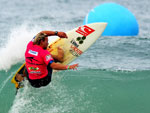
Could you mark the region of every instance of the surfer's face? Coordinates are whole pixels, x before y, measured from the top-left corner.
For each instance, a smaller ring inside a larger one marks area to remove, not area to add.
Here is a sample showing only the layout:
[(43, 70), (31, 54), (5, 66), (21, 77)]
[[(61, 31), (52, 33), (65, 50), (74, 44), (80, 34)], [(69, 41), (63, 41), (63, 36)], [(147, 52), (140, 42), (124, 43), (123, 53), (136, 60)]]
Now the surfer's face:
[(48, 38), (47, 36), (43, 42), (42, 40), (42, 45), (43, 49), (47, 49), (48, 43)]

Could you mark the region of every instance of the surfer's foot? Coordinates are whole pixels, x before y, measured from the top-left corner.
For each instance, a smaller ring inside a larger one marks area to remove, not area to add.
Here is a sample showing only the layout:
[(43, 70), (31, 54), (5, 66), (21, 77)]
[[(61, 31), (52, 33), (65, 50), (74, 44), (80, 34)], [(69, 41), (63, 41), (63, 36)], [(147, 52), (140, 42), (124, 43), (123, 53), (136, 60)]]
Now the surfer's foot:
[(56, 59), (60, 62), (63, 62), (64, 58), (63, 60), (64, 56), (64, 52), (62, 48), (58, 47), (57, 50), (58, 50), (58, 54), (57, 58), (59, 59)]
[(24, 80), (23, 74), (16, 74), (16, 81), (19, 81), (20, 82)]

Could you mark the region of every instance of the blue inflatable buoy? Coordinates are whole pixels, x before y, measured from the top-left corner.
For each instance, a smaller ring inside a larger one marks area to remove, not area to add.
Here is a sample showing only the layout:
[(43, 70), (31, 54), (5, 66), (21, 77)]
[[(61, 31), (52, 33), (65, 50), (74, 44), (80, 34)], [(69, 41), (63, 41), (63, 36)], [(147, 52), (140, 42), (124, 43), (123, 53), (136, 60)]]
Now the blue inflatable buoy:
[(138, 35), (139, 31), (139, 27), (135, 17), (134, 16), (128, 9), (123, 7), (123, 6), (113, 3), (105, 3), (103, 4), (98, 6), (91, 10), (85, 18), (83, 24), (86, 24), (98, 22), (107, 22), (108, 24), (105, 30), (102, 35), (103, 36), (134, 36)]

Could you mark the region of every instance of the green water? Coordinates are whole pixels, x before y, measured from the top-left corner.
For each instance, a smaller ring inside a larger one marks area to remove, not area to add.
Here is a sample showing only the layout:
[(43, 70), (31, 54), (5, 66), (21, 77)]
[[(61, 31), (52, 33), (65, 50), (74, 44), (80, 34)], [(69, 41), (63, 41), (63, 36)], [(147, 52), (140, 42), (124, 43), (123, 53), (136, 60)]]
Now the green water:
[[(40, 0), (33, 1), (31, 0), (23, 0), (25, 1), (15, 0), (11, 1), (1, 0), (0, 5), (1, 10), (0, 13), (1, 16), (0, 21), (0, 94), (0, 113), (150, 113), (150, 74), (150, 20), (150, 15), (149, 0), (138, 1), (134, 0), (93, 0)], [(83, 20), (89, 11), (96, 6), (108, 2), (115, 2), (129, 9), (133, 13), (137, 20), (139, 25), (139, 35), (132, 37), (102, 37), (98, 39), (94, 45), (93, 45), (73, 63), (79, 63), (79, 67), (77, 71), (63, 71), (53, 74), (52, 82), (48, 86), (38, 89), (32, 88), (25, 80), (25, 87), (19, 90), (18, 94), (14, 95), (16, 91), (13, 84), (10, 83), (13, 75), (24, 61), (24, 52), (27, 44), (40, 30), (48, 30), (67, 31), (83, 24)]]
[[(85, 113), (120, 113), (134, 113), (136, 110), (136, 113), (148, 113), (150, 110), (149, 106), (150, 102), (149, 96), (150, 94), (149, 85), (150, 85), (149, 81), (150, 79), (149, 75), (149, 71), (141, 72), (113, 72), (109, 71), (93, 70), (85, 70), (78, 73), (80, 73), (79, 75), (81, 76), (76, 76), (74, 71), (73, 78), (72, 76), (70, 77), (68, 73), (63, 79), (63, 83), (67, 83), (64, 85), (68, 86), (67, 90), (68, 90), (70, 95), (71, 95), (75, 98), (76, 102), (74, 103), (76, 107), (72, 109), (74, 113), (78, 112)], [(71, 86), (72, 88), (69, 87)]]
[(13, 104), (17, 104), (12, 107), (20, 113), (29, 113), (33, 112), (38, 113), (42, 112), (47, 113), (47, 112), (52, 113), (56, 112), (63, 113), (63, 112), (68, 113), (121, 113), (135, 113), (133, 112), (140, 113), (149, 113), (150, 109), (149, 107), (150, 101), (149, 97), (150, 93), (149, 87), (150, 83), (149, 81), (150, 79), (149, 75), (150, 71), (137, 71), (133, 72), (125, 71), (115, 71), (117, 72), (112, 71), (95, 69), (84, 69), (86, 70), (71, 71), (59, 72), (53, 75), (53, 80), (51, 84), (46, 87), (38, 89), (32, 88), (27, 82), (27, 86), (23, 89), (20, 90), (16, 97), (15, 96), (15, 91), (13, 88), (12, 84), (8, 83), (3, 89), (0, 96), (1, 102), (1, 106), (5, 106), (2, 112), (9, 112), (7, 111), (12, 104), (14, 97), (16, 99)]

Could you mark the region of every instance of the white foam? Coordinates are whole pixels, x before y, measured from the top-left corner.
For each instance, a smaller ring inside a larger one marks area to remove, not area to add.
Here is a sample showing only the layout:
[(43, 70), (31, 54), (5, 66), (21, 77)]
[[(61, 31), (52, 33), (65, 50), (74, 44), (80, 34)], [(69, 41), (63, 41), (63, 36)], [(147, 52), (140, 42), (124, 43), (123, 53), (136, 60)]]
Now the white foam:
[(67, 91), (65, 85), (61, 84), (59, 80), (63, 79), (61, 77), (63, 76), (55, 75), (54, 78), (53, 82), (47, 86), (42, 88), (34, 88), (28, 84), (27, 80), (25, 83), (25, 87), (19, 90), (18, 94), (16, 96), (12, 106), (9, 111), (9, 113), (63, 113), (72, 109), (74, 102), (74, 101)]
[[(30, 27), (26, 24), (24, 24), (22, 25), (12, 29), (10, 34), (9, 37), (5, 37), (7, 38), (7, 42), (5, 43), (3, 47), (1, 47), (0, 52), (0, 70), (8, 70), (11, 66), (20, 62), (23, 62), (24, 60), (24, 55), (27, 43), (39, 32), (42, 30), (37, 26), (36, 26), (33, 28), (28, 28)], [(56, 37), (52, 38), (49, 38), (49, 41), (53, 41), (58, 37), (54, 38)]]
[(12, 65), (22, 61), (23, 59), (24, 61), (24, 54), (26, 46), (29, 40), (31, 40), (33, 36), (37, 33), (38, 30), (36, 29), (31, 30), (31, 29), (29, 30), (27, 25), (22, 25), (20, 26), (15, 28), (11, 30), (11, 32), (8, 38), (7, 37), (7, 41), (4, 46), (4, 48), (3, 46), (0, 50), (0, 70), (4, 69), (5, 70), (9, 69)]

